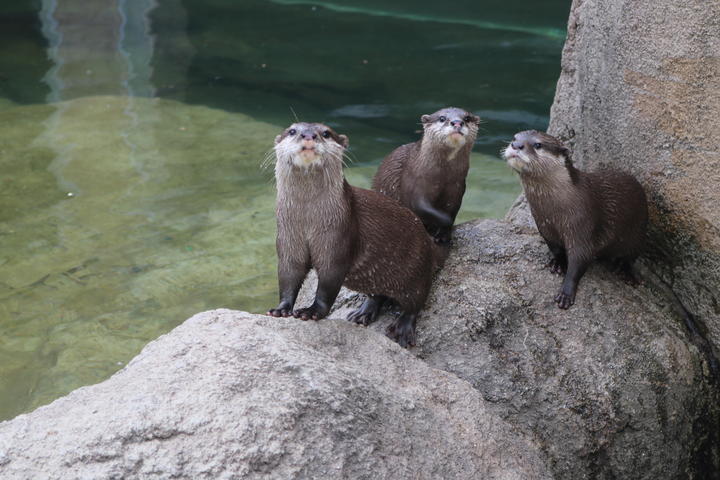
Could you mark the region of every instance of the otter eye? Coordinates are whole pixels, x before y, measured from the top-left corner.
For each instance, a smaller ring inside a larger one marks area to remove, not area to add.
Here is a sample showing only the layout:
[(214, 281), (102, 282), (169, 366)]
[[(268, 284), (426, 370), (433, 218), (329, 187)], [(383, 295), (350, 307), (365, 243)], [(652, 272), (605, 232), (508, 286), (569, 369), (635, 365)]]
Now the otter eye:
[(473, 120), (472, 119), (469, 115), (464, 118), (464, 122), (469, 123)]
[(292, 136), (296, 134), (298, 132), (294, 129), (291, 129), (288, 131), (288, 135)]
[(331, 135), (330, 131), (328, 130), (327, 130), (323, 132), (322, 135), (325, 138), (329, 138)]
[(440, 116), (438, 120), (439, 122), (443, 122), (443, 123), (447, 120), (445, 116)]
[(542, 148), (542, 144), (540, 143), (535, 143), (533, 146), (534, 149), (540, 149)]

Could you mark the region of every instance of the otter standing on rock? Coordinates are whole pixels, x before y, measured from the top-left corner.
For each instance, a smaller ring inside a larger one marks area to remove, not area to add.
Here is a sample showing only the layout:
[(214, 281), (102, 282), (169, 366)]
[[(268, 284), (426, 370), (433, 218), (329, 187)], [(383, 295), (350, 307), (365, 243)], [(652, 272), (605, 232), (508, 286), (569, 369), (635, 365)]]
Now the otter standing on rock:
[(480, 120), (478, 116), (457, 108), (446, 108), (429, 115), (422, 115), (421, 120), (424, 131), (422, 139), (418, 141), (398, 147), (384, 159), (373, 180), (373, 189), (396, 200), (402, 205), (408, 207), (419, 216), (428, 231), (438, 243), (446, 244), (450, 242), (452, 226), (462, 202), (469, 165), (469, 158)]
[(596, 258), (608, 259), (616, 262), (627, 283), (638, 284), (632, 272), (632, 264), (641, 252), (646, 236), (648, 214), (646, 197), (642, 186), (630, 175), (615, 171), (584, 172), (574, 168), (568, 149), (557, 139), (545, 133), (533, 130), (518, 133), (503, 153), (508, 163), (519, 174), (535, 223), (554, 257), (550, 265), (554, 273), (565, 273), (562, 287), (555, 300), (560, 308), (566, 309), (573, 305), (578, 284), (590, 263)]
[[(393, 298), (400, 306), (402, 314), (388, 329), (388, 335), (404, 347), (414, 345), (416, 318), (426, 300), (436, 268), (442, 260), (443, 251), (432, 242), (419, 219), (410, 211), (391, 199), (376, 192), (350, 186), (343, 176), (343, 153), (348, 144), (348, 138), (319, 123), (295, 123), (275, 138), (277, 197), (277, 243), (280, 302), (276, 308), (269, 310), (268, 314), (277, 317), (295, 316), (304, 320), (323, 318), (328, 314), (342, 285), (354, 290), (368, 294), (370, 298), (352, 319), (359, 316), (374, 319), (382, 302), (371, 301), (376, 296)], [(318, 284), (314, 302), (310, 307), (293, 310), (299, 289), (311, 267), (317, 271)]]

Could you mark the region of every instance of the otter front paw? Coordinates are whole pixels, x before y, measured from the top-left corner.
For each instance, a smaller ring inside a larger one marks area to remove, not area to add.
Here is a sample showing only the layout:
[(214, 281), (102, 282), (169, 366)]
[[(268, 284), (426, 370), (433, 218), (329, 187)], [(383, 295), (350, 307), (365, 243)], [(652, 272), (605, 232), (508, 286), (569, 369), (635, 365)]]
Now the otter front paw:
[(567, 309), (574, 304), (575, 296), (574, 292), (571, 293), (565, 292), (561, 290), (555, 298), (555, 302), (557, 303), (559, 308), (563, 309)]
[(346, 316), (347, 320), (355, 323), (360, 325), (367, 326), (374, 322), (376, 315), (372, 312), (364, 311), (361, 307), (349, 313), (347, 317)]
[(567, 261), (564, 262), (553, 257), (548, 263), (546, 267), (550, 269), (551, 273), (559, 275), (564, 275), (567, 270)]
[(632, 287), (637, 287), (641, 285), (642, 281), (637, 278), (632, 272), (625, 272), (625, 273), (621, 275), (624, 282), (628, 285)]
[(359, 308), (349, 313), (346, 320), (365, 326), (367, 326), (376, 320), (379, 314), (381, 306), (385, 303), (385, 298), (381, 296), (368, 296)]
[(618, 273), (625, 284), (626, 284), (632, 287), (636, 287), (640, 285), (641, 281), (636, 277), (633, 271), (631, 266), (623, 265), (618, 269)]
[(453, 242), (452, 241), (451, 234), (449, 233), (440, 233), (442, 234), (437, 234), (433, 236), (433, 239), (435, 243), (441, 246), (447, 247), (452, 246)]
[(314, 320), (318, 320), (326, 317), (329, 312), (329, 309), (319, 305), (314, 304), (309, 307), (296, 310), (292, 313), (294, 317), (305, 321), (310, 319)]
[(275, 317), (288, 317), (292, 315), (292, 306), (287, 302), (281, 302), (277, 307), (268, 311), (267, 315)]
[(413, 322), (407, 322), (401, 317), (386, 328), (386, 336), (391, 339), (397, 342), (401, 347), (406, 348), (416, 346), (416, 334)]

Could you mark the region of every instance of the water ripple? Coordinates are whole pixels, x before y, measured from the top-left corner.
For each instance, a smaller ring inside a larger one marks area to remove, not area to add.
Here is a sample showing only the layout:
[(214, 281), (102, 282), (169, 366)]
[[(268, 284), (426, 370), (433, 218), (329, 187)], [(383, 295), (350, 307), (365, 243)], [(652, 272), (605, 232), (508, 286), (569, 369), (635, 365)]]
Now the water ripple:
[(486, 30), (496, 30), (518, 32), (561, 40), (565, 40), (566, 32), (560, 29), (547, 27), (530, 27), (470, 19), (440, 17), (406, 12), (396, 12), (384, 10), (369, 9), (358, 7), (339, 5), (330, 2), (299, 0), (269, 0), (273, 3), (284, 5), (307, 5), (315, 7), (321, 7), (336, 12), (368, 15), (379, 17), (388, 17), (420, 22), (434, 22), (469, 26)]

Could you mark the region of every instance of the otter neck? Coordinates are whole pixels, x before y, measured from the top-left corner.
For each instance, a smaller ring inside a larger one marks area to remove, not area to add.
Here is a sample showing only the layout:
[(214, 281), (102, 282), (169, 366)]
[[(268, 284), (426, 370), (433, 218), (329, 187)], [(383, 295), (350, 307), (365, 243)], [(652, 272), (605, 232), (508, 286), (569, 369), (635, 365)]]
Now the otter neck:
[(463, 145), (459, 147), (451, 147), (443, 142), (439, 142), (435, 139), (430, 138), (430, 135), (424, 135), (421, 141), (420, 148), (420, 157), (423, 162), (432, 162), (434, 163), (446, 161), (452, 161), (460, 152), (464, 152), (468, 147), (472, 145), (471, 142), (467, 142)]
[(344, 179), (341, 162), (323, 162), (323, 165), (313, 165), (307, 168), (297, 167), (278, 160), (276, 167), (277, 197), (277, 207), (281, 210), (290, 210), (305, 204), (310, 204), (317, 208), (326, 205), (339, 205), (343, 203), (344, 193)]
[(557, 192), (567, 191), (572, 185), (572, 181), (568, 170), (563, 166), (551, 166), (537, 165), (533, 171), (529, 172), (521, 172), (520, 177), (526, 195), (529, 199), (546, 200), (561, 198)]

